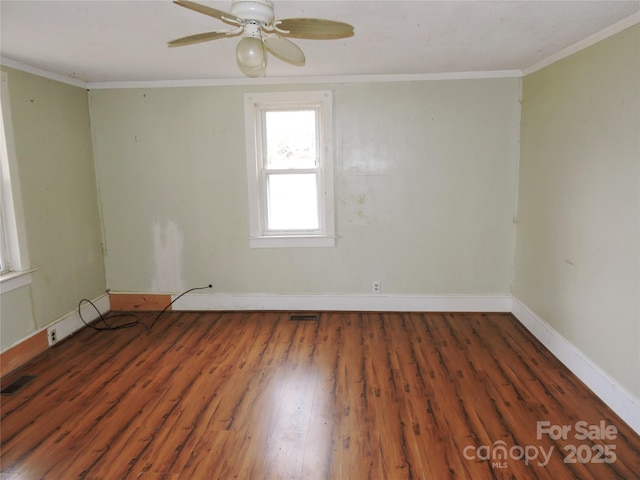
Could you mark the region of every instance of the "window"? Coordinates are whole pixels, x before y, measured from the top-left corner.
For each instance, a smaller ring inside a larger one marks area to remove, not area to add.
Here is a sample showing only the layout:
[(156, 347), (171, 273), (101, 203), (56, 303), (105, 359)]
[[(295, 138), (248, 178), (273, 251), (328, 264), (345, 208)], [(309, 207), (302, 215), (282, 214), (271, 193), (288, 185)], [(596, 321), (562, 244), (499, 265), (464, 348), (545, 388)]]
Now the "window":
[(4, 293), (31, 283), (31, 273), (27, 250), (25, 225), (23, 216), (20, 189), (13, 137), (8, 94), (8, 77), (7, 72), (2, 72), (1, 77), (0, 106), (0, 265), (0, 292)]
[(0, 275), (9, 272), (10, 270), (9, 266), (7, 249), (5, 237), (5, 232), (6, 228), (4, 224), (4, 216), (2, 211), (4, 202), (2, 202), (0, 197)]
[(334, 246), (333, 165), (332, 96), (329, 91), (287, 92), (246, 94), (245, 101), (250, 229), (250, 247), (265, 247)]

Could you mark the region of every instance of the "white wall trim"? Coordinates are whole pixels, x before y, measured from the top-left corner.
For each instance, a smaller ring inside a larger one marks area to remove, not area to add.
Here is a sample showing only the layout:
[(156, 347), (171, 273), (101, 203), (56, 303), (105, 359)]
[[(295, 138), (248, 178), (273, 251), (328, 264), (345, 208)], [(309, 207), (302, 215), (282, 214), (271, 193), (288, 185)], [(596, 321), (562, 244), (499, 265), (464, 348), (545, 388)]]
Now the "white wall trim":
[(130, 81), (96, 82), (87, 82), (87, 88), (91, 90), (104, 89), (157, 88), (223, 86), (240, 86), (247, 85), (251, 86), (268, 85), (290, 85), (340, 83), (365, 83), (447, 80), (482, 79), (505, 78), (518, 78), (522, 76), (522, 70), (502, 70), (500, 71), (452, 72), (421, 74), (386, 74), (310, 76), (247, 78), (234, 78), (187, 80)]
[(563, 49), (535, 64), (523, 69), (522, 74), (524, 76), (528, 75), (556, 62), (572, 55), (578, 52), (612, 36), (640, 22), (640, 11), (618, 22), (583, 39)]
[[(4, 349), (0, 352), (3, 353), (28, 340), (44, 331), (47, 331), (47, 337), (50, 338), (49, 330), (55, 327), (58, 339), (56, 343), (84, 327), (76, 308), (76, 310), (65, 315), (59, 318), (48, 325), (35, 331)], [(110, 310), (109, 297), (106, 293), (91, 301), (95, 304), (102, 315), (106, 313)], [(81, 310), (84, 319), (88, 322), (90, 322), (98, 318), (98, 316), (94, 309), (88, 304), (84, 304)]]
[(514, 297), (512, 311), (513, 315), (555, 356), (581, 380), (635, 431), (640, 434), (640, 400), (586, 356), (583, 352), (565, 338), (531, 310), (523, 303)]
[(12, 271), (0, 275), (0, 294), (4, 294), (13, 290), (27, 286), (32, 283), (32, 273), (38, 269), (28, 269), (30, 270), (16, 272)]
[(2, 208), (2, 221), (4, 229), (5, 251), (2, 253), (7, 255), (9, 270), (16, 272), (26, 272), (30, 270), (30, 261), (21, 185), (18, 162), (16, 151), (9, 91), (10, 76), (8, 72), (0, 71), (1, 84), (0, 88), (2, 99), (0, 121), (0, 137), (4, 140), (0, 142), (0, 179), (2, 183), (2, 191), (0, 192)]
[(522, 76), (522, 70), (508, 70), (434, 73), (420, 74), (385, 74), (306, 76), (250, 78), (240, 77), (236, 78), (204, 79), (158, 80), (132, 81), (87, 82), (79, 79), (52, 72), (5, 57), (0, 56), (0, 64), (12, 68), (46, 78), (90, 90), (111, 89), (160, 88), (188, 87), (278, 85), (322, 84), (331, 83), (367, 83), (448, 80), (511, 78), (518, 78)]
[(343, 311), (412, 311), (445, 312), (511, 312), (511, 295), (406, 295), (288, 295), (256, 294), (252, 295), (232, 294), (190, 294), (182, 297), (173, 304), (173, 310), (286, 310), (309, 311), (320, 310)]
[[(52, 345), (50, 333), (52, 329), (56, 330), (57, 343), (81, 329), (85, 326), (80, 317), (77, 309), (55, 321), (46, 328), (48, 341), (50, 346)], [(91, 300), (101, 314), (107, 313), (110, 309), (109, 295), (106, 293), (95, 299)], [(82, 317), (86, 322), (90, 322), (98, 318), (98, 313), (89, 303), (83, 302), (82, 306), (80, 310)]]
[(25, 64), (21, 62), (0, 56), (0, 65), (4, 66), (45, 78), (74, 86), (87, 89), (87, 83), (79, 79), (55, 73)]

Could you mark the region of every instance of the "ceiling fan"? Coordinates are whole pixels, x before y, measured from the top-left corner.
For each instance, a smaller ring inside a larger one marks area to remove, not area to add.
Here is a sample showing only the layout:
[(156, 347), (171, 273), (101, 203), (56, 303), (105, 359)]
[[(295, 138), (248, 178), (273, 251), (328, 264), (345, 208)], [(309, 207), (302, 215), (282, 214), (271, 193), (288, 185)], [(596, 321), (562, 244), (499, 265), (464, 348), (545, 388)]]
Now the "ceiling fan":
[(236, 49), (236, 57), (239, 68), (246, 76), (254, 77), (263, 76), (266, 68), (267, 51), (283, 61), (298, 66), (305, 65), (305, 55), (299, 47), (285, 37), (305, 39), (338, 39), (354, 36), (354, 27), (346, 23), (314, 18), (294, 18), (275, 20), (272, 0), (232, 0), (230, 13), (187, 0), (175, 0), (174, 3), (180, 6), (218, 19), (225, 23), (236, 27), (231, 30), (224, 30), (202, 33), (176, 39), (168, 42), (168, 46), (173, 47), (188, 45), (228, 37), (243, 35)]

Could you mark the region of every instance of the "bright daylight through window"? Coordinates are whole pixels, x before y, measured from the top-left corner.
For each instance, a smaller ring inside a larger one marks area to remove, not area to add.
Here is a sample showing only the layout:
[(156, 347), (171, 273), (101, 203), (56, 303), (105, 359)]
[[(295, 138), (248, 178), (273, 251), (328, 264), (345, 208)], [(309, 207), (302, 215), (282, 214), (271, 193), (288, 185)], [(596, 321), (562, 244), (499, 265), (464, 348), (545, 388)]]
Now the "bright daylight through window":
[(8, 86), (8, 76), (6, 72), (1, 72), (0, 119), (0, 279), (0, 293), (4, 293), (31, 283), (31, 272), (28, 255), (26, 237), (26, 231), (22, 205), (15, 147), (13, 143), (13, 132), (10, 111)]
[(249, 182), (251, 233), (251, 247), (308, 246), (334, 246), (333, 215), (331, 93), (327, 92), (297, 92), (289, 93), (250, 94), (245, 97), (245, 107)]
[[(8, 165), (7, 150), (5, 136), (5, 130), (2, 112), (2, 103), (0, 100), (0, 275), (10, 271), (10, 266), (6, 236), (8, 226), (5, 219), (8, 212), (5, 212), (5, 208), (8, 208), (9, 199), (8, 194), (10, 189), (10, 185), (7, 177), (8, 169)], [(4, 92), (4, 84), (7, 79), (3, 76), (3, 94)]]
[(5, 235), (5, 227), (3, 223), (2, 206), (0, 204), (0, 274), (5, 273), (9, 271), (9, 267), (7, 259), (8, 257), (6, 251), (6, 242), (4, 237)]

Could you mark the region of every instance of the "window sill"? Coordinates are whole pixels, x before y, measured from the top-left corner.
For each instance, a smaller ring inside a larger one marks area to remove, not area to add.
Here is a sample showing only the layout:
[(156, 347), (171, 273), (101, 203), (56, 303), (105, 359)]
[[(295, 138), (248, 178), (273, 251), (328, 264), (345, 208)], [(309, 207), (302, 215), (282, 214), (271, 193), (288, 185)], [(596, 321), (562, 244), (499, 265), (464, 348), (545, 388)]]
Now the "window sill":
[(250, 240), (250, 248), (285, 248), (308, 247), (335, 247), (335, 236), (330, 236), (310, 235), (308, 236), (273, 236), (251, 237)]
[(25, 271), (13, 272), (8, 272), (0, 275), (0, 295), (22, 287), (30, 285), (32, 282), (32, 273), (36, 271), (36, 269), (30, 269)]

